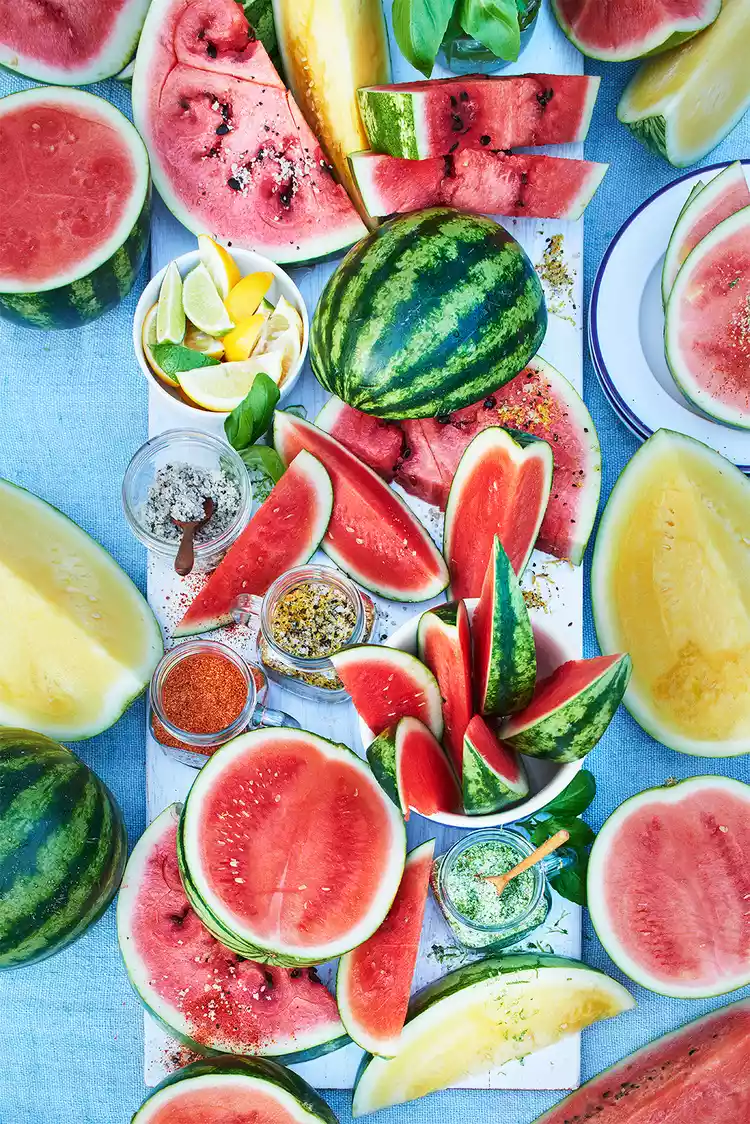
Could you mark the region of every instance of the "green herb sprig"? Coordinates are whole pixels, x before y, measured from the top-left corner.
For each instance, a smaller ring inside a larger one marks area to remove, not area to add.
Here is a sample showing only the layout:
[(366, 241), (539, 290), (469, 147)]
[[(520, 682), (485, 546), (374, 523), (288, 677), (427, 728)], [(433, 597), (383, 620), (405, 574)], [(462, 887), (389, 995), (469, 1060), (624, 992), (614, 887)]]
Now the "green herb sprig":
[(440, 46), (447, 34), (458, 35), (465, 33), (480, 42), (498, 58), (513, 62), (520, 54), (520, 27), (517, 0), (393, 0), (393, 22), (394, 34), (399, 47), (409, 62), (427, 77), (431, 74)]
[(596, 792), (595, 778), (588, 770), (581, 770), (563, 792), (534, 816), (524, 820), (521, 825), (537, 847), (561, 829), (567, 830), (570, 837), (566, 846), (576, 853), (576, 862), (551, 878), (550, 882), (560, 896), (579, 905), (586, 905), (586, 876), (590, 847), (596, 835), (589, 825), (579, 818), (592, 802)]

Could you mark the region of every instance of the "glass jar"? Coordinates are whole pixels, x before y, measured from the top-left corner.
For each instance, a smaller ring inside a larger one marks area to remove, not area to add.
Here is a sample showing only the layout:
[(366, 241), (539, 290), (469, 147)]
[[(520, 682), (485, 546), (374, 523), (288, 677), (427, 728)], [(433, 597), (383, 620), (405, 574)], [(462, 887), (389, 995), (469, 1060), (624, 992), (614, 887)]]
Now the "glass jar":
[[(576, 860), (571, 850), (559, 850), (514, 879), (500, 896), (490, 883), (484, 883), (478, 894), (478, 914), (482, 908), (481, 896), (495, 895), (501, 899), (516, 882), (511, 910), (505, 918), (488, 923), (478, 920), (476, 913), (472, 916), (456, 902), (456, 884), (465, 879), (471, 889), (469, 879), (480, 883), (484, 875), (505, 873), (534, 851), (532, 844), (518, 832), (505, 828), (472, 832), (462, 838), (447, 852), (434, 861), (431, 879), (433, 893), (444, 917), (460, 944), (469, 949), (499, 950), (519, 943), (546, 921), (552, 905), (549, 879)], [(480, 848), (484, 844), (491, 844), (499, 851), (503, 849), (509, 861), (494, 863), (477, 851), (477, 864), (482, 873), (462, 872), (458, 861), (463, 859), (466, 866), (466, 853), (472, 847)]]
[[(438, 62), (453, 73), (464, 75), (473, 74), (489, 74), (505, 68), (513, 61), (499, 58), (480, 42), (456, 28), (450, 26), (441, 45), (438, 57)], [(528, 45), (534, 30), (541, 5), (541, 0), (516, 0), (520, 31), (520, 43), (519, 56)]]
[(249, 521), (252, 505), (252, 491), (247, 470), (239, 454), (224, 441), (207, 433), (186, 429), (172, 429), (149, 440), (134, 455), (126, 471), (122, 487), (122, 503), (127, 522), (135, 535), (151, 552), (174, 562), (180, 543), (180, 534), (173, 540), (158, 538), (143, 523), (143, 511), (158, 470), (169, 464), (184, 463), (210, 471), (220, 470), (228, 476), (236, 486), (240, 497), (237, 512), (221, 533), (212, 538), (194, 542), (194, 571), (209, 571), (215, 568)]
[[(261, 669), (248, 665), (240, 655), (227, 645), (208, 640), (191, 640), (180, 644), (164, 655), (153, 673), (149, 691), (151, 734), (168, 755), (195, 768), (200, 768), (217, 748), (250, 728), (263, 725), (299, 728), (299, 722), (289, 714), (266, 707), (267, 682)], [(239, 714), (225, 727), (210, 733), (198, 733), (184, 729), (167, 716), (165, 705), (165, 688), (170, 675), (181, 661), (198, 654), (208, 654), (227, 659), (240, 674), (247, 692), (246, 699)], [(160, 741), (161, 733), (155, 718), (169, 737)]]

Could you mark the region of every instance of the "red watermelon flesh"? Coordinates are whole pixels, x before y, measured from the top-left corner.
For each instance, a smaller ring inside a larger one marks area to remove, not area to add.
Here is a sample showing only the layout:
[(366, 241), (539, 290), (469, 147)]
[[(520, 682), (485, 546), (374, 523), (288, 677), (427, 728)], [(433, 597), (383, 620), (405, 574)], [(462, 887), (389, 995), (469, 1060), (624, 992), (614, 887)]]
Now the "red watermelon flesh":
[(443, 741), (457, 776), (461, 780), (463, 756), (463, 737), (473, 711), (471, 638), (468, 614), (463, 600), (426, 612), (420, 619), (418, 631), (419, 658), (435, 675), (443, 701), (444, 734)]
[(580, 218), (606, 173), (609, 165), (547, 156), (467, 149), (453, 156), (442, 156), (416, 161), (368, 152), (352, 154), (349, 159), (359, 189), (368, 212), (376, 217), (436, 206), (450, 206), (472, 212), (531, 218), (554, 218), (572, 220)]
[(333, 501), (331, 482), (323, 466), (303, 449), (294, 460), (198, 594), (176, 627), (174, 635), (178, 637), (208, 631), (232, 622), (232, 611), (239, 594), (262, 595), (282, 573), (309, 560), (318, 548), (330, 520)]
[(172, 1033), (198, 1051), (271, 1056), (285, 1060), (303, 1060), (336, 1048), (346, 1041), (335, 1000), (311, 970), (278, 968), (243, 959), (219, 943), (205, 928), (189, 904), (179, 874), (176, 843), (179, 808), (173, 805), (162, 813), (141, 838), (128, 863), (118, 902), (118, 934), (122, 954), (133, 984), (146, 1006)]
[(443, 730), (442, 703), (439, 686), (432, 672), (414, 656), (393, 648), (371, 644), (347, 648), (331, 657), (331, 661), (350, 695), (358, 714), (374, 737), (406, 716), (418, 718), (433, 731), (436, 737), (441, 737)]
[(356, 949), (341, 958), (336, 983), (337, 1000), (349, 1034), (364, 1050), (383, 1056), (394, 1056), (397, 1052), (401, 1033), (406, 1017), (413, 977), (416, 965), (433, 860), (435, 840), (430, 840), (413, 849), (407, 857), (401, 884), (387, 917), (373, 936)]
[(256, 39), (239, 5), (232, 0), (155, 0), (149, 11), (137, 57), (133, 85), (133, 116), (149, 150), (155, 185), (175, 216), (195, 233), (206, 232), (227, 244), (254, 249), (278, 261), (301, 261), (328, 255), (356, 241), (367, 232), (343, 188), (335, 181), (322, 150), (287, 89), (283, 85), (261, 42)]
[(325, 465), (333, 485), (334, 505), (323, 548), (336, 564), (358, 582), (377, 593), (395, 600), (420, 601), (439, 594), (447, 585), (448, 575), (443, 559), (424, 528), (402, 500), (367, 466), (342, 445), (314, 425), (278, 409), (274, 417), (274, 443), (283, 462), (288, 464), (301, 449), (307, 449)]
[(462, 799), (454, 773), (440, 744), (427, 727), (416, 718), (404, 718), (398, 725), (396, 747), (397, 786), (405, 819), (409, 819), (410, 809), (426, 817), (443, 813), (455, 813), (461, 810)]
[[(134, 1119), (135, 1124), (247, 1124), (298, 1124), (300, 1113), (299, 1106), (292, 1110), (286, 1093), (286, 1103), (281, 1102), (283, 1094), (274, 1095), (266, 1090), (273, 1087), (268, 1082), (265, 1088), (256, 1080), (246, 1080), (241, 1076), (234, 1080), (228, 1075), (222, 1078), (208, 1078), (203, 1081), (186, 1080), (161, 1094), (160, 1102), (148, 1101)], [(320, 1119), (311, 1114), (311, 1120)]]
[(750, 1052), (750, 998), (720, 1008), (647, 1045), (587, 1082), (538, 1119), (534, 1124), (567, 1124), (597, 1120), (607, 1124), (677, 1124), (739, 1124), (750, 1119), (750, 1066), (746, 1063)]
[(636, 3), (624, 3), (618, 0), (553, 0), (553, 9), (564, 32), (583, 53), (591, 57), (619, 61), (633, 59), (678, 43), (713, 22), (721, 10), (721, 0), (640, 0)]
[(333, 394), (315, 419), (315, 425), (333, 436), (388, 482), (392, 481), (402, 456), (403, 434), (398, 423), (375, 417), (353, 408)]

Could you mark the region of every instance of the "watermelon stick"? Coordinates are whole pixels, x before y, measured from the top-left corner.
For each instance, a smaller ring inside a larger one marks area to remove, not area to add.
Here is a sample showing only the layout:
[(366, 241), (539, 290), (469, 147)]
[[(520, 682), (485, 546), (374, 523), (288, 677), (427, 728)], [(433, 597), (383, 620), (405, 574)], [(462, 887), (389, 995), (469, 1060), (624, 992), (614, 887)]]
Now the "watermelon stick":
[(538, 863), (569, 840), (569, 831), (561, 829), (549, 838), (513, 868), (504, 874), (493, 876), (485, 876), (483, 880), (492, 883), (495, 887), (500, 896), (509, 882), (518, 875), (524, 872)]

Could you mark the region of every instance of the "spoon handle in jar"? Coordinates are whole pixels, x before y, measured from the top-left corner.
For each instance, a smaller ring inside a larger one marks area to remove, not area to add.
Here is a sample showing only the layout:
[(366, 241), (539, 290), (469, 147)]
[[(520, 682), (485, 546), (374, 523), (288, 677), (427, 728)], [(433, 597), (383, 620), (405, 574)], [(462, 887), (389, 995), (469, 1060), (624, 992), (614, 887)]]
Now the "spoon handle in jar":
[(509, 882), (518, 875), (531, 868), (568, 841), (569, 835), (568, 830), (562, 829), (549, 838), (518, 864), (509, 871), (501, 875), (485, 876), (484, 880), (493, 884), (500, 895)]
[(194, 538), (199, 524), (187, 524), (183, 530), (182, 538), (175, 559), (174, 568), (177, 574), (181, 576), (186, 576), (190, 574), (194, 565)]

